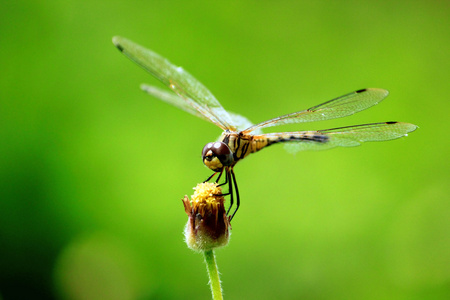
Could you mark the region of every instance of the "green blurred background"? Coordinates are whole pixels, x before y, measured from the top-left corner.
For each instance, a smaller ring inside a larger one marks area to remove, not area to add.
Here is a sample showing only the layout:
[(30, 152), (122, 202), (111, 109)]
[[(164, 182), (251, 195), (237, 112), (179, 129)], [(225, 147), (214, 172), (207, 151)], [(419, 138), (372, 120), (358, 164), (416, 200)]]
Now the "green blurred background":
[(195, 1), (17, 1), (0, 2), (1, 117), (0, 123), (0, 299), (210, 299), (203, 257), (187, 249), (181, 232), (187, 219), (180, 198), (193, 193), (192, 187), (210, 175), (199, 158), (203, 145), (218, 138), (221, 129), (145, 95), (139, 88), (141, 82), (158, 83), (116, 50), (111, 41), (112, 35), (121, 35), (156, 51), (190, 72), (212, 91), (225, 108), (245, 115), (255, 123), (278, 115), (298, 111), (360, 88), (381, 87), (392, 92), (382, 104), (353, 116), (325, 122), (282, 127), (276, 130), (321, 129), (361, 123), (398, 120), (421, 126), (406, 138), (390, 142), (370, 143), (359, 147), (288, 155), (281, 146), (274, 146), (242, 161), (236, 169), (243, 204), (233, 222), (233, 233), (229, 246), (216, 252), (226, 299), (450, 299), (449, 108), (449, 1), (240, 1), (225, 2)]

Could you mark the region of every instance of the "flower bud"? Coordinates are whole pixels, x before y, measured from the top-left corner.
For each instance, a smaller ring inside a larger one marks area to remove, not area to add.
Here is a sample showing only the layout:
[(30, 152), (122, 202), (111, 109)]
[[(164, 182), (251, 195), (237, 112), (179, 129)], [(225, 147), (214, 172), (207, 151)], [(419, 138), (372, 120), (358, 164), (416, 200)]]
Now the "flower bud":
[(222, 195), (222, 188), (215, 183), (204, 182), (199, 184), (194, 188), (195, 192), (191, 197), (191, 201), (186, 195), (182, 200), (185, 208), (185, 212), (188, 214), (189, 218), (185, 228), (185, 240), (189, 248), (196, 251), (205, 251), (224, 246), (228, 243), (231, 226), (225, 210), (224, 203), (225, 199)]

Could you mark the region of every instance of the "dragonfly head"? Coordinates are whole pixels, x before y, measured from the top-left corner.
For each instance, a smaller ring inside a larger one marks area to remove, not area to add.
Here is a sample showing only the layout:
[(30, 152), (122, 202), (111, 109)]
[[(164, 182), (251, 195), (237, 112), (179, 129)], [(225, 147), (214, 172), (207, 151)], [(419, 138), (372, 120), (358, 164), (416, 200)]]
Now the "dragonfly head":
[(205, 165), (212, 170), (216, 172), (221, 171), (224, 167), (231, 166), (234, 161), (233, 154), (230, 148), (225, 143), (221, 142), (211, 142), (206, 145), (203, 149), (202, 154), (202, 158)]

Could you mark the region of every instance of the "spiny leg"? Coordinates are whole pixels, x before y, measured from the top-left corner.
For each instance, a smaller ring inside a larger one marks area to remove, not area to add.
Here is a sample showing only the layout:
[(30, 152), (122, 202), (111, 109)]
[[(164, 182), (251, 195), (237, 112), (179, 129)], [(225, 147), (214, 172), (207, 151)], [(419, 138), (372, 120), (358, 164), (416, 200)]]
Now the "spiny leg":
[[(203, 183), (207, 182), (213, 178), (217, 173), (218, 172), (214, 172), (211, 176), (206, 179)], [(219, 177), (220, 179), (220, 174)]]
[[(209, 181), (219, 172), (216, 172), (214, 173), (204, 181), (202, 182), (204, 183)], [(217, 184), (219, 181), (223, 173), (223, 168), (222, 171), (220, 171), (219, 175), (215, 182)], [(226, 180), (224, 183), (217, 185), (220, 186), (221, 186), (227, 183), (227, 177)]]
[[(225, 170), (226, 175), (225, 176), (225, 181), (217, 186), (222, 186), (227, 184), (228, 182), (229, 189), (228, 193), (220, 194), (223, 196), (230, 195), (230, 205), (228, 209), (226, 214), (229, 215), (229, 213), (234, 203), (233, 194), (233, 182), (234, 180), (234, 184), (237, 194), (237, 207), (234, 212), (231, 218), (229, 219), (233, 218), (239, 207), (240, 202), (239, 201), (239, 197), (235, 176), (233, 170), (227, 167)], [(211, 176), (207, 178), (204, 182), (207, 182), (213, 178), (218, 172), (214, 172)], [(218, 183), (224, 171), (224, 169), (221, 170), (223, 171), (220, 171), (219, 175), (215, 182)]]
[[(219, 184), (218, 183), (223, 173), (224, 169), (223, 168), (220, 172), (218, 177), (215, 182), (216, 183), (218, 187), (225, 185), (229, 182), (229, 176), (225, 176), (225, 181), (223, 183)], [(210, 181), (212, 177), (218, 173), (219, 172), (215, 172), (215, 173), (211, 175), (208, 179), (204, 181), (204, 183)], [(230, 195), (230, 192), (221, 194), (219, 195), (222, 196)], [(227, 173), (226, 171), (225, 173)], [(218, 196), (217, 194), (216, 196)]]
[(232, 207), (234, 202), (233, 195), (233, 184), (231, 176), (231, 173), (229, 168), (227, 168), (226, 171), (226, 176), (229, 187), (229, 191), (228, 193), (230, 196), (230, 205), (227, 211), (226, 215), (229, 215), (229, 213)]
[[(222, 186), (227, 184), (228, 183), (228, 179), (229, 179), (227, 174), (228, 172), (228, 170), (225, 170), (226, 176), (225, 177), (225, 181), (217, 186)], [(222, 170), (219, 176), (220, 179), (220, 177), (222, 174), (222, 173), (224, 170)], [(230, 194), (228, 193), (224, 194), (226, 195)], [(217, 179), (216, 184), (218, 181)]]
[[(217, 179), (216, 178), (216, 183), (218, 183), (223, 173), (223, 168), (220, 172), (220, 173)], [(219, 184), (221, 185), (217, 185), (220, 186), (224, 184)], [(225, 183), (226, 185), (226, 180)]]
[[(234, 186), (236, 194), (236, 208), (230, 218), (230, 223), (231, 221), (238, 210), (240, 205), (240, 198), (237, 183), (233, 169), (231, 169), (230, 172), (231, 173), (230, 178), (230, 189), (232, 189), (231, 175), (232, 177), (232, 181), (234, 182)], [(232, 202), (233, 198), (231, 196), (231, 204), (234, 202)], [(227, 213), (228, 216), (228, 214), (229, 210), (231, 210), (229, 209)], [(230, 204), (230, 208), (232, 207), (231, 206)]]
[[(230, 179), (228, 175), (225, 176), (225, 181), (222, 183), (217, 185), (218, 187), (226, 185), (229, 182), (229, 178), (231, 181), (231, 176)], [(221, 196), (224, 196), (231, 195), (232, 190), (231, 192), (230, 187), (229, 190), (227, 193), (222, 193)], [(219, 176), (219, 179), (222, 174), (223, 170), (222, 170)], [(218, 179), (217, 178), (216, 183), (220, 180)], [(228, 174), (227, 170), (225, 173)]]

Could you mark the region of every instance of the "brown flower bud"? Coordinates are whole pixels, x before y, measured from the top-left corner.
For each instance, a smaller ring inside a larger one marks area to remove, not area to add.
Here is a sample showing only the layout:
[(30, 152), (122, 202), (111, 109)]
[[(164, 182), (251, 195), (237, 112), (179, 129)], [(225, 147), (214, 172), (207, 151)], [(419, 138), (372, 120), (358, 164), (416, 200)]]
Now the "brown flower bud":
[(221, 188), (215, 183), (206, 182), (198, 184), (195, 188), (194, 195), (191, 196), (191, 200), (186, 196), (182, 200), (185, 208), (185, 212), (188, 214), (189, 218), (185, 228), (185, 239), (188, 247), (196, 251), (205, 251), (224, 246), (228, 243), (231, 226), (225, 210), (224, 203), (224, 199)]

